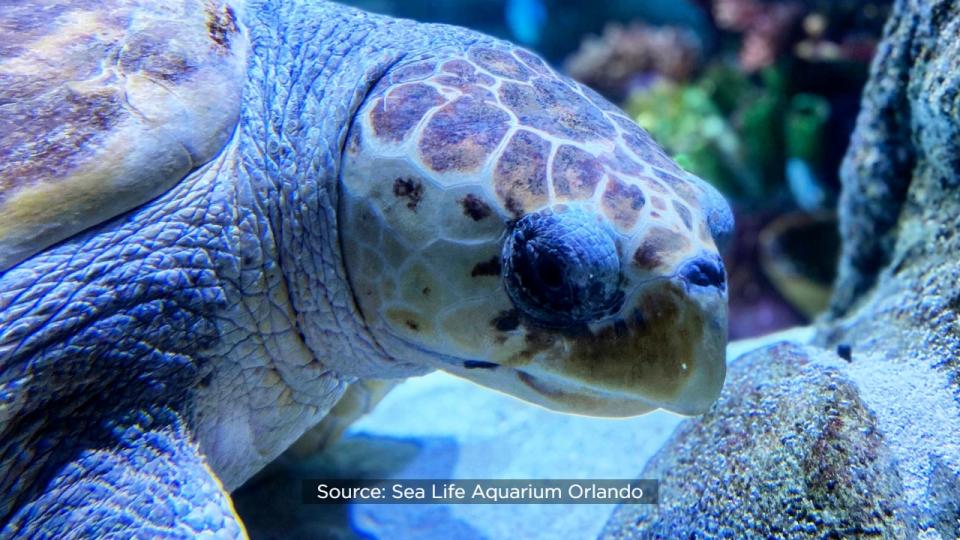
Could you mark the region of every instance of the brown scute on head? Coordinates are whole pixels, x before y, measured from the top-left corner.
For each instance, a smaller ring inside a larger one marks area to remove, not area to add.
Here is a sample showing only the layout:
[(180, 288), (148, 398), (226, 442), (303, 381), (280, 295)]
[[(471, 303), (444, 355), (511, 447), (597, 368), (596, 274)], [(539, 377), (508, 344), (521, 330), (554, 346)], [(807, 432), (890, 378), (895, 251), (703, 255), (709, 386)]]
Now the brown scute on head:
[(699, 235), (701, 242), (708, 243), (713, 241), (712, 234), (706, 221), (707, 220), (701, 220), (699, 227)]
[(602, 198), (602, 206), (604, 214), (611, 220), (618, 229), (624, 232), (629, 230), (635, 225), (639, 218), (640, 212), (645, 203), (645, 197), (643, 191), (636, 185), (623, 182), (613, 175), (608, 182)]
[(496, 84), (497, 80), (485, 73), (477, 73), (477, 84), (487, 87), (491, 87)]
[(232, 37), (239, 29), (234, 11), (228, 4), (217, 10), (215, 3), (208, 3), (206, 7), (207, 21), (207, 29), (211, 40), (224, 51), (229, 50)]
[(532, 132), (520, 130), (513, 135), (499, 159), (493, 177), (495, 191), (509, 211), (518, 216), (530, 209), (536, 208), (546, 203), (548, 198), (547, 173), (547, 161), (550, 150), (550, 143)]
[(530, 78), (531, 74), (530, 70), (508, 52), (496, 49), (484, 47), (472, 47), (468, 53), (468, 57), (479, 66), (494, 75), (500, 77), (521, 81), (526, 81)]
[(433, 87), (419, 83), (410, 83), (393, 88), (385, 95), (377, 98), (369, 114), (370, 121), (376, 137), (392, 142), (401, 142), (429, 110), (444, 103), (444, 99)]
[(656, 226), (648, 231), (643, 242), (633, 255), (633, 262), (644, 269), (654, 269), (665, 263), (664, 255), (688, 249), (691, 243), (685, 236), (671, 230)]
[(581, 200), (591, 198), (603, 176), (603, 166), (595, 156), (577, 147), (567, 144), (559, 146), (553, 161), (552, 172), (552, 180), (555, 192), (559, 198), (569, 200)]
[(476, 264), (471, 272), (471, 277), (492, 276), (499, 276), (501, 272), (501, 264), (499, 256), (494, 256), (488, 260)]
[(676, 174), (681, 174), (682, 170), (670, 159), (648, 133), (641, 128), (631, 119), (620, 116), (614, 116), (614, 120), (618, 123), (621, 129), (621, 136), (629, 149), (642, 160), (652, 165), (666, 170)]
[(680, 217), (686, 228), (691, 231), (693, 230), (692, 218), (692, 214), (688, 208), (678, 201), (674, 200), (673, 203), (673, 207)]
[(492, 95), (488, 90), (478, 87), (479, 79), (478, 74), (474, 65), (467, 61), (462, 59), (457, 59), (446, 62), (441, 69), (444, 74), (434, 78), (435, 81), (443, 85), (460, 90), (464, 92), (474, 94), (478, 97), (492, 99)]
[(576, 86), (584, 95), (588, 100), (598, 108), (606, 113), (608, 117), (618, 121), (625, 120), (632, 122), (626, 115), (626, 112), (621, 108), (615, 105), (588, 86), (575, 81)]
[(531, 53), (522, 49), (515, 49), (514, 54), (528, 67), (539, 74), (549, 76), (553, 73), (543, 60)]
[(666, 187), (656, 180), (649, 177), (643, 176), (639, 179), (644, 186), (651, 190), (664, 195), (669, 195), (672, 193)]
[(522, 125), (531, 127), (556, 136), (579, 142), (585, 142), (598, 140), (607, 141), (612, 140), (616, 133), (613, 126), (602, 112), (585, 98), (558, 79), (536, 78), (529, 84), (502, 82), (499, 91), (501, 102), (513, 111)]
[(655, 195), (651, 197), (651, 203), (654, 208), (661, 211), (665, 211), (667, 208), (665, 201), (660, 197)]
[(509, 311), (504, 311), (499, 314), (491, 321), (491, 325), (498, 331), (503, 332), (508, 332), (514, 330), (519, 327), (520, 321), (518, 313), (516, 310), (507, 310)]
[(613, 152), (602, 156), (602, 161), (612, 170), (633, 177), (637, 177), (642, 175), (648, 171), (644, 166), (629, 156), (620, 147), (616, 147)]
[(411, 178), (401, 178), (399, 177), (394, 180), (393, 189), (393, 194), (398, 198), (407, 199), (406, 205), (408, 209), (415, 212), (424, 195), (424, 187), (422, 183), (419, 179)]
[(509, 115), (495, 105), (473, 96), (462, 96), (445, 105), (434, 114), (423, 131), (419, 144), (419, 150), (425, 163), (433, 170), (439, 172), (453, 171), (470, 172), (479, 168), (486, 160), (507, 133), (510, 121)]
[(476, 74), (476, 69), (474, 65), (467, 61), (462, 59), (456, 59), (445, 62), (442, 66), (441, 70), (444, 72), (453, 74), (462, 77), (470, 77)]
[(694, 306), (679, 287), (672, 285), (649, 292), (637, 301), (644, 323), (628, 322), (625, 328), (611, 325), (592, 335), (585, 335), (575, 341), (564, 371), (571, 374), (581, 374), (594, 381), (601, 381), (612, 387), (635, 391), (637, 386), (647, 382), (642, 393), (658, 400), (670, 400), (692, 374), (693, 370), (683, 368), (683, 364), (693, 365), (695, 348), (702, 338), (704, 325), (702, 312)]
[(655, 175), (668, 185), (686, 202), (695, 208), (700, 208), (700, 193), (698, 188), (694, 187), (692, 183), (676, 176), (661, 170), (654, 169)]
[(475, 221), (480, 221), (490, 216), (492, 212), (491, 208), (479, 197), (473, 194), (468, 194), (459, 201), (463, 208), (464, 214)]

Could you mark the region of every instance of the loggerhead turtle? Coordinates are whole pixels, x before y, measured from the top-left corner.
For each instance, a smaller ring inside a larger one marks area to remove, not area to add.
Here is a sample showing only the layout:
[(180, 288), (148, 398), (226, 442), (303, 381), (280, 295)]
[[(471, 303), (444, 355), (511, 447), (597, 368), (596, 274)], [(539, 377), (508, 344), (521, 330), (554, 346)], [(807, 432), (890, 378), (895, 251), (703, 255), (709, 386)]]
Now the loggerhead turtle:
[(209, 0), (36, 0), (4, 3), (0, 12), (0, 520), (2, 537), (243, 535), (227, 494), (326, 416), (346, 391), (372, 379), (398, 379), (438, 368), (552, 409), (599, 416), (635, 415), (660, 407), (683, 414), (703, 413), (717, 397), (725, 374), (726, 290), (717, 245), (733, 228), (729, 207), (710, 186), (678, 168), (628, 116), (524, 50), (466, 29), (383, 18), (328, 2)]

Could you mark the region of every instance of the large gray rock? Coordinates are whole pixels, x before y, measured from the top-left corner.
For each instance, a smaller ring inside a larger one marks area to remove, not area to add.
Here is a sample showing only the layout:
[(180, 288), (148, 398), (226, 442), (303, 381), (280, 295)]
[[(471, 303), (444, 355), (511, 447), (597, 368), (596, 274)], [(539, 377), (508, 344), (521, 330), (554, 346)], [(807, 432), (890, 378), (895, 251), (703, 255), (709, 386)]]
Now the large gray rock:
[[(659, 507), (620, 507), (608, 523), (605, 536), (621, 538), (676, 537), (681, 530), (701, 536), (804, 538), (851, 537), (960, 539), (960, 231), (960, 24), (960, 3), (950, 0), (900, 0), (896, 4), (864, 95), (863, 110), (842, 170), (844, 190), (840, 205), (843, 252), (835, 296), (814, 340), (821, 348), (769, 349), (733, 366), (721, 400), (707, 416), (686, 422), (640, 475), (661, 477), (665, 487)], [(731, 430), (745, 425), (738, 451), (731, 453)], [(839, 361), (834, 352), (841, 345), (852, 349), (852, 362)], [(787, 438), (799, 420), (805, 429)]]
[(797, 537), (844, 538), (859, 536), (906, 538), (908, 512), (904, 512), (903, 485), (886, 442), (878, 430), (877, 419), (860, 398), (857, 386), (839, 368), (842, 360), (819, 349), (783, 344), (753, 353), (732, 365), (722, 398), (703, 418), (683, 423), (666, 446), (647, 464), (642, 477), (661, 478), (659, 505), (623, 505), (616, 511), (604, 532), (606, 538), (793, 538)]
[[(865, 90), (860, 118), (842, 169), (843, 191), (839, 207), (844, 244), (837, 290), (831, 306), (834, 318), (854, 313), (879, 314), (877, 308), (864, 305), (883, 295), (904, 302), (899, 311), (912, 311), (921, 304), (921, 296), (934, 293), (942, 307), (929, 305), (920, 310), (916, 323), (925, 323), (925, 330), (935, 330), (931, 316), (947, 309), (956, 312), (960, 290), (957, 286), (960, 246), (957, 230), (960, 223), (960, 102), (956, 97), (960, 87), (960, 4), (951, 0), (901, 0), (896, 3), (872, 69), (871, 78)], [(887, 308), (883, 313), (896, 316)], [(886, 323), (878, 319), (877, 328)]]

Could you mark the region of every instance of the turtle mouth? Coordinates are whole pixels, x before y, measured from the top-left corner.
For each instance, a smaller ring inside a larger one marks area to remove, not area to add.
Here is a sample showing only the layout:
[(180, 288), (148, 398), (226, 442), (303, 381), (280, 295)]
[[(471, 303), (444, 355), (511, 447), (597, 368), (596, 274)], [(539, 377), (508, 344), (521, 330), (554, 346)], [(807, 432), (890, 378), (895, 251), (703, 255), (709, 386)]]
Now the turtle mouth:
[(426, 364), (550, 410), (590, 416), (613, 417), (633, 416), (661, 408), (683, 415), (700, 414), (708, 410), (719, 395), (725, 373), (726, 316), (724, 291), (715, 284), (717, 272), (696, 260), (687, 271), (666, 278), (652, 279), (631, 291), (623, 309), (614, 317), (572, 329), (547, 328), (526, 317), (519, 317), (519, 324), (494, 334), (479, 348), (470, 351), (453, 346), (433, 347), (393, 334), (405, 347), (416, 350)]
[(610, 396), (605, 395), (597, 391), (584, 386), (580, 386), (574, 391), (565, 389), (564, 387), (551, 381), (547, 378), (535, 376), (522, 370), (514, 370), (519, 381), (535, 392), (548, 399), (555, 402), (567, 402), (573, 400), (582, 401), (591, 401), (599, 403), (609, 400)]
[(635, 396), (605, 392), (585, 384), (556, 380), (551, 376), (535, 374), (525, 370), (491, 362), (472, 360), (466, 360), (453, 364), (447, 364), (445, 371), (499, 391), (513, 397), (553, 411), (595, 417), (627, 417), (642, 414), (658, 408), (657, 405)]

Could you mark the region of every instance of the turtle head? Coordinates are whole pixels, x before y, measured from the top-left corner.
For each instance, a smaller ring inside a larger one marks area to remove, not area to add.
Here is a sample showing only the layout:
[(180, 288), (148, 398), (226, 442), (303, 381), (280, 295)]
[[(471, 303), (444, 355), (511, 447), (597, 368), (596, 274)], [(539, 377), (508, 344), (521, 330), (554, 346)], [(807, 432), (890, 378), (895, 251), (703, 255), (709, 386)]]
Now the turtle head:
[(461, 52), (410, 59), (392, 68), (369, 94), (353, 120), (343, 155), (338, 213), (345, 262), (355, 298), (372, 336), (389, 356), (436, 367), (551, 409), (598, 416), (627, 416), (662, 408), (684, 414), (703, 413), (718, 397), (725, 373), (726, 317), (725, 271), (716, 246), (732, 231), (732, 213), (712, 187), (678, 168), (634, 121), (588, 89), (558, 75), (531, 53), (500, 44), (485, 44)]

